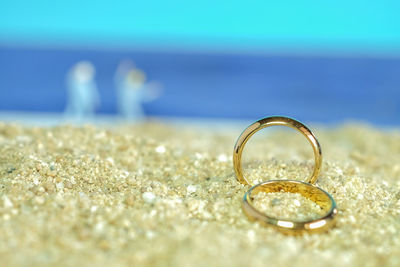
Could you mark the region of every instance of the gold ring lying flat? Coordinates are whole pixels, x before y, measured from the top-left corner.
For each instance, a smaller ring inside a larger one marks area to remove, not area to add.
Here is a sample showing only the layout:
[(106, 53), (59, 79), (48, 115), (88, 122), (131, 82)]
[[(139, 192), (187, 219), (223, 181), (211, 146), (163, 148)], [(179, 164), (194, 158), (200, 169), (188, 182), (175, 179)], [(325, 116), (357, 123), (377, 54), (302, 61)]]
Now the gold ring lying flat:
[(252, 135), (258, 131), (264, 128), (272, 126), (288, 126), (301, 132), (308, 140), (312, 146), (315, 158), (315, 167), (313, 172), (307, 182), (313, 184), (316, 182), (319, 173), (321, 169), (322, 161), (322, 154), (320, 145), (314, 134), (312, 133), (310, 129), (300, 122), (293, 119), (286, 117), (275, 116), (271, 117), (264, 118), (254, 123), (247, 127), (239, 137), (235, 145), (233, 155), (233, 159), (234, 167), (237, 178), (240, 183), (245, 184), (251, 184), (243, 175), (241, 160), (243, 150), (245, 145)]
[[(318, 233), (324, 231), (334, 224), (335, 215), (337, 214), (337, 209), (335, 201), (327, 192), (316, 186), (303, 182), (288, 180), (270, 180), (272, 181), (263, 182), (250, 188), (248, 192), (245, 195), (243, 201), (243, 209), (250, 219), (258, 221), (266, 225), (275, 227), (282, 232), (288, 234), (301, 234), (305, 232), (312, 233)], [(260, 192), (264, 192), (268, 193), (277, 192), (281, 192), (298, 193), (319, 205), (323, 211), (325, 211), (324, 215), (316, 219), (305, 221), (300, 221), (276, 218), (267, 215), (261, 212), (253, 206), (253, 195)]]

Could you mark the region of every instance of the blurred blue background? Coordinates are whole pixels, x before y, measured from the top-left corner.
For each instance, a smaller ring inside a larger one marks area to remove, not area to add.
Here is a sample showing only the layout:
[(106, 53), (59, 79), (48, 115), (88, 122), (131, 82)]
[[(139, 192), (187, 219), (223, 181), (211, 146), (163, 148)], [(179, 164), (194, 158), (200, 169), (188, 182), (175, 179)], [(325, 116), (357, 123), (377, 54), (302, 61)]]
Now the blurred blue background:
[(400, 124), (400, 2), (392, 0), (382, 1), (288, 1), (200, 1), (97, 1), (1, 0), (0, 5), (0, 111), (63, 112), (66, 105), (65, 74), (76, 61), (90, 60), (97, 69), (96, 80), (101, 98), (98, 114), (116, 114), (116, 101), (113, 77), (120, 61), (129, 58), (152, 79), (163, 84), (163, 94), (156, 100), (145, 104), (146, 114), (157, 116), (252, 119), (273, 114), (293, 116), (302, 120), (322, 122), (337, 122), (349, 119), (363, 120), (379, 124)]

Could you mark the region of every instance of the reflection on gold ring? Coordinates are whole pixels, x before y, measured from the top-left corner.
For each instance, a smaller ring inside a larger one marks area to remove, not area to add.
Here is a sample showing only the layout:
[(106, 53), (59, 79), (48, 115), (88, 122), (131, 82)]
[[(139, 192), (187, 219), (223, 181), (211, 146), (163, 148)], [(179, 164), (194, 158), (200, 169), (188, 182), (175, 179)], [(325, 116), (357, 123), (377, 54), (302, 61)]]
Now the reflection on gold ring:
[[(291, 234), (301, 234), (305, 232), (314, 233), (324, 231), (333, 225), (337, 209), (335, 201), (327, 192), (316, 186), (306, 183), (297, 181), (285, 180), (270, 180), (272, 181), (263, 182), (250, 188), (248, 192), (245, 195), (243, 201), (243, 209), (250, 219), (258, 221), (266, 225), (275, 227), (284, 233)], [(261, 212), (253, 206), (254, 194), (261, 192), (270, 193), (279, 192), (298, 193), (319, 205), (324, 212), (324, 215), (316, 219), (307, 220), (303, 221), (291, 220), (280, 218), (275, 218)]]
[(318, 141), (312, 131), (299, 121), (287, 117), (277, 116), (270, 117), (264, 118), (254, 123), (247, 127), (239, 137), (235, 145), (233, 155), (233, 160), (235, 172), (238, 180), (240, 182), (243, 184), (251, 184), (243, 175), (241, 160), (243, 150), (245, 145), (252, 135), (258, 131), (264, 128), (272, 126), (287, 126), (292, 128), (302, 133), (307, 139), (310, 143), (313, 149), (315, 160), (315, 164), (314, 171), (306, 182), (313, 184), (317, 181), (319, 172), (320, 172), (322, 163), (322, 154), (320, 145)]

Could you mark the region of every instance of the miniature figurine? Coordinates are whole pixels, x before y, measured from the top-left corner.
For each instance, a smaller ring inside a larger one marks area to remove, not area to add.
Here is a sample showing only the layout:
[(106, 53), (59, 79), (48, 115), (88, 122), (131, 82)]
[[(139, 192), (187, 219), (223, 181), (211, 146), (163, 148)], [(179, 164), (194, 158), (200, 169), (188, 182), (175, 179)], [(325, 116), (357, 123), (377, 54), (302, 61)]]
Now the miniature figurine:
[(95, 68), (91, 62), (87, 61), (80, 61), (73, 66), (70, 70), (67, 77), (68, 100), (66, 110), (65, 112), (68, 118), (71, 118), (76, 120), (81, 121), (93, 118), (96, 109), (100, 103), (100, 99), (96, 84), (94, 79), (95, 75)]
[(146, 74), (141, 70), (135, 67), (135, 65), (132, 61), (126, 60), (120, 63), (116, 73), (115, 78), (117, 93), (117, 105), (119, 114), (125, 119), (132, 121), (143, 121), (146, 117), (145, 113), (142, 106), (143, 102), (153, 101), (160, 93), (160, 86), (155, 82), (146, 83)]

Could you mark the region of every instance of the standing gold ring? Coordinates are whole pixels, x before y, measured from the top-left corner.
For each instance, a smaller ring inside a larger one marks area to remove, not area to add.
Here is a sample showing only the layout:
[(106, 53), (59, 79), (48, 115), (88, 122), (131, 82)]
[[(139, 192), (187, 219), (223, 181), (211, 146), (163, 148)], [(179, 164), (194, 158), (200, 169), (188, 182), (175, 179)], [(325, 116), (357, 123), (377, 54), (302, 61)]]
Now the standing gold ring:
[(233, 159), (234, 167), (237, 178), (240, 183), (245, 184), (251, 184), (243, 175), (241, 160), (243, 150), (245, 145), (252, 135), (258, 131), (264, 128), (272, 126), (288, 126), (300, 132), (307, 138), (311, 145), (313, 149), (315, 160), (315, 165), (314, 170), (307, 182), (313, 184), (317, 181), (318, 175), (321, 169), (322, 161), (322, 154), (320, 145), (318, 141), (312, 131), (299, 121), (286, 117), (276, 116), (272, 116), (261, 119), (247, 127), (239, 137), (235, 145), (233, 155)]
[[(318, 233), (324, 231), (334, 224), (335, 215), (337, 214), (337, 209), (335, 201), (327, 192), (316, 186), (303, 182), (288, 180), (272, 180), (253, 186), (245, 195), (243, 201), (243, 209), (250, 219), (258, 221), (266, 225), (272, 226), (284, 233), (289, 234), (301, 234), (305, 232), (312, 233)], [(277, 192), (281, 192), (298, 193), (319, 205), (324, 212), (324, 215), (318, 218), (304, 221), (289, 220), (285, 218), (275, 218), (261, 212), (253, 206), (254, 194), (261, 192), (270, 193)]]

